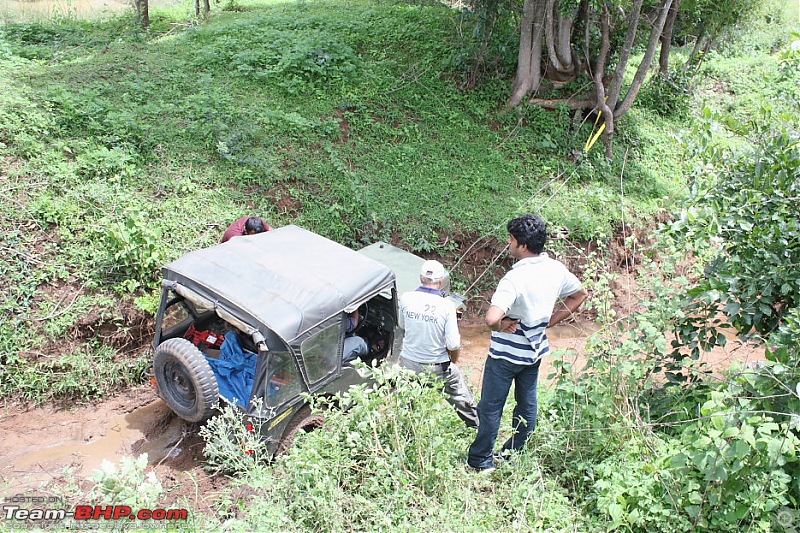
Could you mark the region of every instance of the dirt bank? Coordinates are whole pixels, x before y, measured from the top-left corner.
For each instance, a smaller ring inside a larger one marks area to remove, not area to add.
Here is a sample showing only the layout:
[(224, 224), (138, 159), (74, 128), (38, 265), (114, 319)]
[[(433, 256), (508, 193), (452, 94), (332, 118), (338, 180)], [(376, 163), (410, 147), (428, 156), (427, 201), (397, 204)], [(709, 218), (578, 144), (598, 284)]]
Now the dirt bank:
[[(0, 409), (0, 433), (5, 436), (0, 441), (0, 475), (3, 498), (15, 495), (47, 495), (52, 482), (85, 482), (104, 460), (116, 462), (123, 456), (147, 453), (151, 466), (168, 492), (166, 504), (190, 505), (193, 510), (202, 512), (214, 504), (220, 490), (228, 484), (225, 478), (209, 476), (202, 468), (202, 442), (197, 435), (197, 426), (186, 423), (176, 417), (148, 385), (134, 388), (105, 401), (72, 409), (57, 410), (50, 405), (29, 410), (18, 404), (7, 404)], [(479, 320), (471, 319), (461, 324), (462, 350), (460, 364), (476, 392), (480, 389), (483, 365), (489, 345), (490, 332)], [(593, 321), (584, 320), (556, 326), (549, 331), (552, 347), (578, 370), (585, 364), (585, 345), (587, 339), (599, 329)], [(745, 362), (760, 357), (759, 349), (733, 344), (704, 355), (705, 361), (717, 368), (726, 368), (734, 359)], [(545, 383), (553, 368), (551, 358), (544, 361), (541, 374)]]

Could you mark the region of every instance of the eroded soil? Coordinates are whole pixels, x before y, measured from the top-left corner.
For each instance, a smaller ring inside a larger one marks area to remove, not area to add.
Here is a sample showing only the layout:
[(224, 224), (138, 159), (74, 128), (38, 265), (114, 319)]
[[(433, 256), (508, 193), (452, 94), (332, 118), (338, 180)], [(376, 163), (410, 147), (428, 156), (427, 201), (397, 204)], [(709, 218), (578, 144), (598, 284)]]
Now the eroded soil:
[[(211, 476), (202, 467), (203, 442), (197, 435), (197, 426), (183, 422), (159, 399), (151, 386), (143, 385), (129, 390), (105, 401), (72, 409), (58, 409), (48, 406), (27, 410), (22, 405), (8, 404), (0, 408), (0, 469), (3, 497), (18, 495), (48, 496), (53, 494), (53, 487), (65, 483), (82, 483), (88, 489), (90, 485), (87, 481), (104, 460), (116, 462), (123, 456), (147, 453), (150, 465), (166, 490), (163, 504), (166, 508), (189, 505), (194, 512), (209, 512), (229, 482), (224, 476)], [(479, 388), (489, 341), (489, 330), (473, 318), (461, 324), (462, 346), (460, 365), (476, 392)], [(565, 351), (563, 358), (578, 370), (586, 363), (584, 346), (587, 338), (599, 329), (597, 324), (589, 319), (553, 327), (549, 332), (552, 348)], [(733, 360), (748, 361), (759, 356), (756, 347), (744, 347), (733, 344), (705, 355), (705, 361), (717, 367), (727, 367)], [(553, 371), (552, 360), (545, 360), (541, 374), (545, 387), (549, 376)]]
[[(209, 513), (230, 481), (223, 476), (212, 476), (203, 469), (203, 443), (197, 434), (198, 427), (179, 420), (158, 397), (150, 384), (128, 389), (105, 401), (68, 408), (52, 405), (30, 409), (25, 404), (8, 401), (0, 407), (0, 487), (4, 499), (15, 495), (51, 497), (59, 486), (76, 485), (88, 490), (92, 473), (106, 460), (117, 463), (122, 456), (147, 453), (150, 466), (165, 489), (163, 508), (190, 507), (194, 512)], [(470, 298), (471, 306), (461, 323), (462, 351), (459, 363), (475, 391), (479, 391), (490, 335), (489, 331), (482, 323), (482, 311), (487, 305), (491, 293), (485, 289)], [(553, 351), (561, 351), (564, 360), (579, 371), (586, 363), (586, 340), (600, 328), (591, 317), (583, 315), (576, 321), (559, 325), (548, 331)], [(637, 258), (626, 252), (619, 252), (617, 259), (620, 270), (613, 285), (614, 307), (618, 317), (635, 314), (641, 302), (650, 297), (638, 287), (633, 266)], [(121, 349), (136, 352), (151, 338), (152, 321), (133, 318), (134, 328), (123, 328), (116, 334), (110, 322), (99, 317), (88, 322), (88, 334), (100, 335)], [(763, 349), (753, 346), (743, 346), (733, 340), (726, 346), (704, 355), (702, 359), (713, 368), (727, 368), (734, 360), (749, 362), (763, 356)], [(469, 279), (475, 279), (482, 268), (507, 268), (503, 261), (494, 264), (491, 259), (502, 254), (502, 244), (486, 242), (470, 248), (478, 259), (460, 267), (475, 270), (475, 276), (463, 273)], [(544, 361), (541, 373), (544, 387), (554, 370), (551, 358)], [(577, 261), (569, 267), (579, 271)]]

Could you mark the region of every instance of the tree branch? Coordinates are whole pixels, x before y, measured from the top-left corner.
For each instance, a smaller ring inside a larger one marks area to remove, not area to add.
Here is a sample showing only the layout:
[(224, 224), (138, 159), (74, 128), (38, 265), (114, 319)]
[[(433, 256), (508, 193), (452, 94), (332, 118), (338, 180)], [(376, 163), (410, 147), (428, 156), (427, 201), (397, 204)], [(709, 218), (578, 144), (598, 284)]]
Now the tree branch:
[(579, 100), (572, 98), (549, 99), (537, 98), (531, 98), (529, 102), (530, 104), (539, 106), (543, 108), (555, 110), (564, 105), (570, 110), (585, 109), (591, 110), (595, 109), (595, 105), (592, 99), (586, 96)]
[(607, 93), (607, 103), (612, 109), (615, 108), (621, 91), (623, 77), (635, 39), (638, 27), (643, 0), (636, 0), (631, 8), (628, 28), (617, 65)]
[(614, 107), (614, 116), (617, 118), (623, 115), (631, 108), (644, 80), (652, 62), (667, 16), (673, 0), (664, 0), (660, 8), (661, 12), (655, 25), (652, 27), (650, 37), (646, 51), (623, 101), (618, 105)]

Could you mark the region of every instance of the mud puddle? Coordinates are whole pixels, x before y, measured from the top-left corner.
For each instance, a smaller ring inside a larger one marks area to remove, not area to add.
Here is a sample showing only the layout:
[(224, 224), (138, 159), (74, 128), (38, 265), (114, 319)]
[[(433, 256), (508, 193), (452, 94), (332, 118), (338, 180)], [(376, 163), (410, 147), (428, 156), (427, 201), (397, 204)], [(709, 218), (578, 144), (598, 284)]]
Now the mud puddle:
[[(0, 410), (0, 497), (24, 494), (42, 494), (48, 483), (65, 480), (65, 474), (78, 482), (86, 481), (105, 459), (117, 464), (122, 456), (147, 453), (149, 463), (175, 499), (180, 496), (194, 498), (194, 509), (209, 508), (217, 492), (227, 481), (210, 476), (202, 470), (203, 442), (196, 433), (196, 428), (177, 418), (149, 385), (133, 388), (107, 401), (70, 410), (57, 410), (50, 406), (27, 410), (21, 405), (4, 405)], [(548, 330), (552, 350), (579, 372), (586, 363), (586, 341), (600, 327), (592, 321), (586, 320), (556, 326)], [(481, 323), (474, 321), (461, 323), (462, 351), (459, 363), (475, 392), (479, 393), (484, 363), (488, 352), (491, 331)], [(727, 368), (733, 360), (748, 362), (763, 356), (763, 350), (733, 343), (703, 356), (703, 360), (718, 368)], [(541, 374), (544, 386), (553, 372), (553, 356), (544, 360)]]
[[(487, 326), (471, 324), (459, 326), (462, 339), (462, 350), (458, 364), (463, 370), (475, 392), (479, 391), (482, 378), (483, 366), (488, 353), (491, 332)], [(560, 350), (566, 352), (562, 354), (562, 359), (567, 362), (572, 363), (576, 370), (580, 370), (585, 364), (585, 347), (587, 339), (601, 328), (594, 322), (586, 320), (567, 324), (559, 324), (547, 330), (552, 351)], [(553, 371), (552, 358), (545, 358), (542, 364), (540, 375), (544, 381)]]
[(180, 445), (187, 425), (175, 416), (148, 386), (129, 390), (125, 394), (103, 403), (71, 410), (55, 411), (51, 406), (25, 411), (15, 406), (5, 406), (0, 413), (0, 429), (4, 435), (0, 443), (0, 473), (2, 497), (38, 490), (48, 483), (63, 476), (66, 467), (77, 480), (87, 479), (106, 460), (116, 463), (123, 456), (147, 453), (149, 462), (154, 465), (181, 454), (184, 450)]

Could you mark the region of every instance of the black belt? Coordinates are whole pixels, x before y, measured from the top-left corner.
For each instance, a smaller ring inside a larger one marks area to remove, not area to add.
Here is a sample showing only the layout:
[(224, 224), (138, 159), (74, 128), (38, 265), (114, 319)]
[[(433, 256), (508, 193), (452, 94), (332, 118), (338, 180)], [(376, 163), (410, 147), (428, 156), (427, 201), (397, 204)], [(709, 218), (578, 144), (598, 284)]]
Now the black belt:
[(412, 363), (414, 363), (423, 366), (438, 366), (442, 368), (443, 370), (447, 370), (449, 367), (451, 363), (451, 361), (447, 361), (439, 363), (422, 363), (408, 359), (407, 360), (404, 356), (403, 359), (404, 359)]

